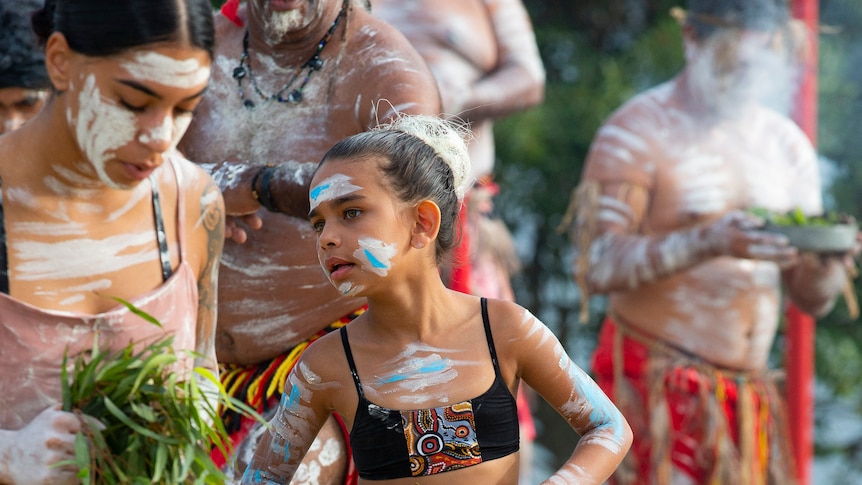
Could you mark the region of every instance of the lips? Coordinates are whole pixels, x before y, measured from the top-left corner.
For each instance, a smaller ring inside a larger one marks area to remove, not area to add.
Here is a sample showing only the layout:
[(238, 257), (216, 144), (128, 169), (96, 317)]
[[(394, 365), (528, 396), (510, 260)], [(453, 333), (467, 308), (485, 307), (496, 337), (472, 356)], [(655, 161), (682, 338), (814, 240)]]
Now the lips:
[(332, 280), (336, 280), (344, 278), (355, 266), (355, 264), (340, 258), (334, 257), (326, 259), (325, 267)]
[(154, 166), (140, 165), (136, 165), (131, 163), (123, 162), (122, 165), (126, 173), (130, 179), (139, 181), (145, 179), (152, 174), (156, 167)]

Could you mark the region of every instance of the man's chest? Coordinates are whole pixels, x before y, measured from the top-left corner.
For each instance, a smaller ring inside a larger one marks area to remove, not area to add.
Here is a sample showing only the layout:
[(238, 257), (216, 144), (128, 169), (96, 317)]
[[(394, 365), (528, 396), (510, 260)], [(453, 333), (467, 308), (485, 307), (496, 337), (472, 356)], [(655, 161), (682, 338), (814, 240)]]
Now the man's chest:
[(731, 137), (718, 137), (696, 143), (681, 143), (666, 152), (656, 164), (653, 195), (647, 219), (654, 228), (673, 228), (712, 219), (731, 210), (742, 210), (758, 207), (774, 210), (787, 210), (800, 204), (804, 193), (809, 192), (810, 188), (800, 187), (797, 167), (790, 163), (788, 153), (780, 147), (767, 141), (750, 140), (743, 136)]

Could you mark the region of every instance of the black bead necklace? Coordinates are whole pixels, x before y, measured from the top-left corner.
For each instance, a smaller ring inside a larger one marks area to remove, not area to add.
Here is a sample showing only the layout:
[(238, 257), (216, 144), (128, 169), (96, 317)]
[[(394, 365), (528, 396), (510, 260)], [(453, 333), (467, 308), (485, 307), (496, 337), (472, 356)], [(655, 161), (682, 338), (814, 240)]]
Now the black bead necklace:
[[(304, 63), (296, 69), (290, 79), (280, 90), (273, 94), (266, 94), (261, 90), (253, 73), (249, 57), (249, 31), (247, 27), (243, 39), (243, 49), (239, 65), (233, 71), (233, 77), (237, 82), (239, 96), (245, 108), (252, 109), (256, 106), (255, 102), (245, 96), (243, 86), (243, 79), (248, 78), (253, 89), (265, 102), (274, 101), (284, 103), (299, 104), (303, 98), (303, 91), (313, 73), (320, 70), (325, 62), (319, 55), (330, 40), (338, 25), (347, 12), (350, 0), (344, 0), (338, 15), (326, 33), (318, 43), (314, 54)], [(284, 95), (295, 83), (304, 70), (305, 75), (299, 86), (293, 89), (285, 97)]]

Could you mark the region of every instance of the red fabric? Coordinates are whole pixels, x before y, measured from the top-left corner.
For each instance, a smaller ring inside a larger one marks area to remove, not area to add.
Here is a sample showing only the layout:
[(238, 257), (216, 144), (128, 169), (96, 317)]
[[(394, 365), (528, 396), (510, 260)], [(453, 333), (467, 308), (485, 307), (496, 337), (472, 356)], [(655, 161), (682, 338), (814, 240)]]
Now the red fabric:
[(242, 21), (238, 16), (238, 9), (240, 4), (240, 0), (227, 0), (222, 6), (220, 11), (222, 15), (229, 19), (233, 23), (239, 27), (243, 27), (244, 25)]
[[(710, 475), (712, 460), (707, 463), (698, 463), (697, 455), (703, 456), (704, 450), (697, 450), (706, 443), (704, 426), (697, 426), (703, 417), (701, 412), (704, 390), (716, 394), (710, 383), (716, 376), (705, 376), (697, 369), (689, 367), (674, 367), (667, 370), (665, 377), (666, 395), (672, 428), (670, 432), (671, 458), (673, 467), (683, 471), (698, 483), (706, 483)], [(643, 404), (637, 411), (640, 419), (626, 415), (629, 422), (644, 421), (649, 422), (648, 395), (648, 380), (649, 350), (645, 344), (624, 336), (622, 348), (624, 359), (623, 371), (628, 384), (635, 389)], [(601, 330), (597, 347), (593, 357), (593, 370), (596, 381), (602, 389), (620, 408), (626, 414), (627, 403), (617, 402), (614, 392), (613, 357), (613, 342), (617, 328), (613, 321), (606, 319)], [(634, 430), (634, 440), (630, 453), (636, 459), (638, 476), (645, 477), (655, 476), (655, 471), (650, 469), (650, 437), (648, 429)], [(721, 404), (733, 440), (738, 446), (737, 405), (737, 384), (731, 377), (719, 376), (725, 388), (726, 399)], [(760, 402), (755, 394), (753, 404), (756, 410)]]
[(349, 431), (342, 417), (338, 414), (334, 412), (333, 416), (336, 420), (342, 432), (345, 442), (347, 450), (347, 454), (350, 458), (349, 460), (347, 473), (345, 479), (345, 485), (357, 485), (358, 483), (359, 475), (358, 470), (353, 459), (352, 450), (349, 437)]
[(473, 293), (470, 284), (471, 279), (470, 246), (469, 236), (467, 228), (467, 206), (466, 201), (461, 208), (459, 215), (459, 224), (457, 229), (460, 240), (459, 245), (454, 249), (451, 274), (450, 289), (469, 294)]

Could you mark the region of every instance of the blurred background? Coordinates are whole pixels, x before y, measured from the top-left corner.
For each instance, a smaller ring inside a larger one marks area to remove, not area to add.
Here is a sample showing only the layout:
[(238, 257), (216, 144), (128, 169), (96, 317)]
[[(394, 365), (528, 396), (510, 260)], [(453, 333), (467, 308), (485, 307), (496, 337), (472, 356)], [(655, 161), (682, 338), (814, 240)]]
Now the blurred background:
[[(595, 300), (588, 324), (578, 323), (580, 298), (571, 276), (571, 254), (566, 236), (555, 231), (565, 212), (571, 190), (576, 186), (590, 142), (601, 122), (616, 108), (639, 92), (672, 77), (683, 65), (679, 27), (668, 11), (675, 6), (686, 6), (683, 0), (523, 0), (532, 18), (548, 77), (545, 102), (541, 106), (495, 123), (498, 159), (495, 176), (502, 189), (495, 200), (496, 210), (515, 234), (523, 268), (514, 283), (517, 300), (549, 325), (582, 368), (587, 368), (604, 306)], [(820, 0), (818, 144), (827, 208), (862, 216), (862, 100), (862, 3), (858, 0)], [(862, 333), (862, 325), (848, 318), (846, 305), (840, 300), (833, 312), (816, 324), (815, 455), (812, 483), (862, 484)], [(538, 421), (536, 476), (558, 466), (572, 450), (573, 433), (553, 411), (537, 405), (533, 407)], [(785, 341), (780, 334), (773, 351), (773, 366), (783, 366)]]

